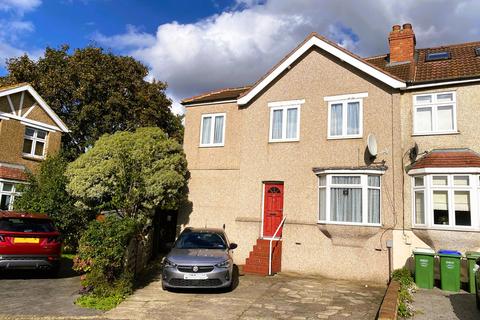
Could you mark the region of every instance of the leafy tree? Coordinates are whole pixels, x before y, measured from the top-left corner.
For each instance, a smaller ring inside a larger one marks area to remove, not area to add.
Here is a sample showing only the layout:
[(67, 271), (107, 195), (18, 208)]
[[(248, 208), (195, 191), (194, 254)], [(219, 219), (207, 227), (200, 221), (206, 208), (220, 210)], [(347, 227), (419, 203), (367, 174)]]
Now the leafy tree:
[(67, 189), (84, 207), (100, 210), (116, 210), (120, 215), (135, 218), (146, 217), (152, 208), (176, 209), (184, 198), (187, 181), (187, 164), (181, 145), (175, 140), (168, 137), (160, 128), (138, 128), (135, 132), (118, 132), (112, 135), (103, 135), (90, 150), (83, 154), (68, 166), (66, 174), (69, 179)]
[(104, 134), (119, 131), (134, 131), (137, 127), (157, 126), (163, 129), (169, 136), (181, 141), (183, 134), (182, 119), (171, 112), (171, 102), (165, 94), (166, 84), (155, 80), (149, 82), (145, 80), (148, 73), (147, 67), (131, 57), (115, 55), (93, 46), (75, 50), (71, 53), (68, 46), (65, 45), (58, 49), (47, 47), (43, 57), (35, 61), (26, 55), (7, 60), (8, 75), (0, 79), (0, 85), (29, 82), (64, 121), (71, 131), (71, 135), (64, 135), (64, 149), (71, 158), (75, 158), (79, 153), (92, 146), (97, 139)]
[(35, 175), (31, 174), (29, 180), (29, 184), (19, 186), (22, 197), (17, 197), (14, 202), (15, 210), (39, 213), (47, 213), (54, 221), (56, 226), (65, 238), (65, 242), (68, 248), (72, 250), (76, 249), (81, 232), (87, 227), (89, 221), (94, 217), (91, 212), (85, 211), (81, 211), (75, 207), (75, 199), (70, 196), (66, 191), (67, 179), (64, 174), (68, 163), (61, 155), (56, 155), (47, 158), (40, 166), (39, 172)]

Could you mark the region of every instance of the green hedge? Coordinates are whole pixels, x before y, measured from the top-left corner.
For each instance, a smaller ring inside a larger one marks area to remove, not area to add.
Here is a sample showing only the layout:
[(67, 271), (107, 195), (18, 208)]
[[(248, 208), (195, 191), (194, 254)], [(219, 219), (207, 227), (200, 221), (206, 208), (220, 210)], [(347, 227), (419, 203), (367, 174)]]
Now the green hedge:
[(108, 217), (103, 221), (92, 221), (89, 226), (80, 239), (78, 253), (74, 260), (74, 269), (85, 273), (82, 277), (82, 284), (85, 288), (87, 293), (76, 302), (82, 306), (98, 308), (103, 310), (112, 308), (117, 304), (126, 296), (132, 292), (133, 284), (133, 275), (125, 270), (124, 262), (126, 250), (131, 239), (137, 234), (138, 224), (133, 219), (112, 217)]

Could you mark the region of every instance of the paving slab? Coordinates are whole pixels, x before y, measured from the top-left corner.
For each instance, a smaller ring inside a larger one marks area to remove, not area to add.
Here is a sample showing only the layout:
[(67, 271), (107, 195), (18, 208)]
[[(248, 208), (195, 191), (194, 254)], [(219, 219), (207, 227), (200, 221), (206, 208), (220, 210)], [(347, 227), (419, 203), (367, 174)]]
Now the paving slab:
[(240, 277), (238, 286), (233, 292), (195, 291), (168, 292), (161, 289), (161, 282), (158, 278), (136, 292), (116, 308), (102, 315), (110, 319), (220, 319), (298, 319), (375, 319), (376, 315), (385, 292), (386, 286), (341, 280), (334, 280), (317, 277), (308, 277), (299, 275), (282, 273), (273, 277), (264, 277), (249, 275)]
[(443, 291), (438, 288), (431, 289), (418, 289), (418, 291), (414, 293), (414, 301), (413, 306), (416, 311), (416, 315), (412, 318), (415, 320), (466, 320), (476, 320), (480, 319), (480, 312), (476, 307), (475, 296), (464, 291), (454, 292)]

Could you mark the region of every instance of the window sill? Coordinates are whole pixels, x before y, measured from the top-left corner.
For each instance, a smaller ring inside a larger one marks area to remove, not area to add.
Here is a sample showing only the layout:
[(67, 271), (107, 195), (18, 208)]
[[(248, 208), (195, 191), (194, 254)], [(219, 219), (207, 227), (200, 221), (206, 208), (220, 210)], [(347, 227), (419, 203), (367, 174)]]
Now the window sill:
[(340, 225), (349, 226), (368, 227), (382, 227), (382, 224), (370, 224), (364, 223), (346, 222), (342, 222), (322, 221), (318, 221), (317, 224), (322, 225)]
[(412, 230), (424, 230), (441, 231), (445, 231), (464, 232), (479, 232), (480, 230), (480, 229), (472, 227), (455, 227), (447, 226), (449, 227), (433, 226), (414, 226), (413, 225)]
[(461, 133), (458, 131), (450, 131), (448, 132), (437, 132), (419, 133), (414, 133), (410, 136), (416, 137), (414, 136), (424, 136), (441, 135), (456, 135)]
[(40, 162), (44, 160), (45, 160), (45, 156), (35, 156), (27, 154), (23, 154), (22, 157), (22, 158), (26, 159)]
[(199, 148), (217, 148), (224, 147), (224, 144), (220, 144), (216, 145), (199, 145)]
[(362, 139), (363, 137), (363, 135), (356, 135), (354, 136), (329, 136), (328, 135), (327, 140), (339, 140), (356, 139)]
[(283, 143), (294, 142), (298, 142), (301, 140), (299, 139), (286, 139), (284, 140), (269, 140), (269, 144), (272, 143)]

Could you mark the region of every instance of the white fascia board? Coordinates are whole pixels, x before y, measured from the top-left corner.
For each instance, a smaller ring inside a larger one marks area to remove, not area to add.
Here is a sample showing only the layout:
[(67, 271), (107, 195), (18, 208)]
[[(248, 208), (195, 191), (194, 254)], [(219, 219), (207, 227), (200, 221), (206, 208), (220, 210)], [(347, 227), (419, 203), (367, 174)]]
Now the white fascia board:
[(342, 100), (359, 99), (368, 97), (368, 92), (362, 92), (364, 93), (349, 94), (332, 96), (328, 96), (324, 97), (324, 101), (338, 101)]
[(436, 168), (425, 168), (413, 169), (408, 172), (409, 175), (430, 174), (438, 174), (465, 173), (469, 173), (473, 174), (480, 173), (480, 167), (452, 167), (440, 168), (434, 167)]
[(404, 90), (410, 90), (426, 88), (432, 87), (443, 86), (460, 84), (467, 83), (476, 82), (480, 82), (480, 78), (476, 78), (474, 79), (462, 80), (452, 81), (442, 82), (438, 82), (427, 84), (414, 85), (403, 88), (401, 89)]
[(40, 129), (48, 131), (60, 131), (62, 130), (58, 127), (47, 124), (37, 121), (26, 118), (20, 117), (19, 116), (8, 113), (1, 113), (0, 111), (0, 117), (3, 117), (9, 119), (14, 119), (20, 121), (22, 124), (34, 127)]
[(183, 105), (186, 109), (187, 108), (195, 106), (200, 106), (213, 105), (222, 104), (231, 103), (235, 103), (238, 101), (236, 100), (224, 100), (222, 101), (208, 102), (202, 103), (198, 103)]
[(66, 125), (64, 123), (58, 116), (49, 106), (38, 93), (34, 90), (32, 86), (28, 85), (27, 84), (27, 89), (30, 94), (37, 100), (40, 105), (47, 113), (57, 125), (61, 130), (61, 131), (66, 133), (70, 131)]
[(270, 107), (277, 107), (288, 106), (297, 105), (301, 105), (305, 103), (305, 99), (301, 99), (299, 100), (295, 100), (281, 101), (269, 102), (268, 105)]
[[(6, 90), (0, 92), (0, 97), (1, 97), (13, 94), (24, 91), (28, 91), (45, 111), (52, 119), (56, 123), (58, 127), (51, 126), (55, 131), (70, 132), (66, 125), (63, 122), (49, 106), (34, 89), (31, 85), (27, 84), (21, 86)], [(25, 121), (25, 122), (29, 121), (37, 122), (35, 121), (19, 117), (14, 119)], [(45, 125), (39, 122), (39, 124)], [(5, 113), (2, 115), (6, 115)], [(10, 117), (13, 118), (15, 117)]]
[(394, 88), (402, 88), (406, 87), (406, 83), (398, 80), (375, 68), (362, 61), (355, 58), (330, 44), (316, 37), (313, 37), (298, 49), (288, 58), (276, 68), (264, 79), (253, 88), (244, 96), (236, 101), (240, 105), (245, 105), (270, 83), (275, 79), (294, 62), (298, 59), (308, 50), (314, 45), (326, 51), (349, 64), (364, 72)]

